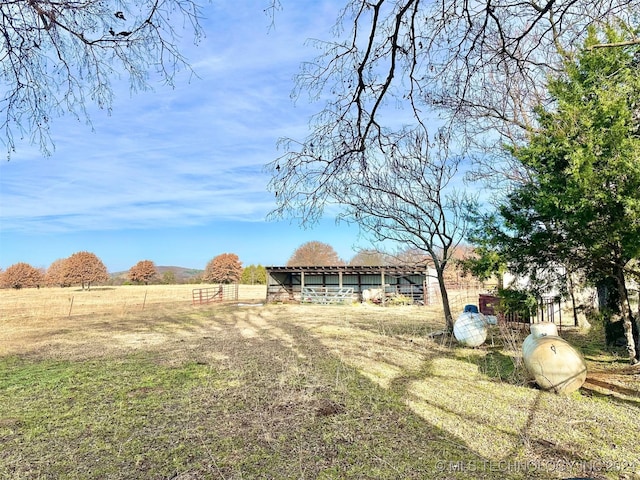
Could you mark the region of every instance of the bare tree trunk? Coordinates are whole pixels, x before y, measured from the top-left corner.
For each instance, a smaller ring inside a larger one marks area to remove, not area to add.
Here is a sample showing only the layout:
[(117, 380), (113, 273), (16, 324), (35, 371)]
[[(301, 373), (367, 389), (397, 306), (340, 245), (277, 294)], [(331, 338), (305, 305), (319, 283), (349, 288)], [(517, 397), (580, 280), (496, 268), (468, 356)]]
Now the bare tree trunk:
[(449, 333), (453, 332), (453, 327), (454, 323), (449, 302), (448, 294), (447, 289), (445, 284), (443, 268), (436, 268), (438, 283), (441, 295), (442, 301), (443, 310), (445, 318), (446, 324), (446, 329)]
[(634, 337), (634, 330), (633, 325), (634, 321), (630, 306), (628, 293), (625, 282), (624, 273), (621, 268), (616, 268), (616, 278), (620, 300), (621, 315), (624, 329), (625, 337), (627, 344), (626, 348), (627, 348), (630, 363), (634, 365), (639, 363), (637, 356), (636, 341)]
[(574, 285), (571, 273), (567, 273), (567, 278), (569, 286), (569, 292), (572, 304), (572, 311), (574, 319), (574, 326), (579, 326), (579, 321), (578, 317), (576, 304), (575, 295)]

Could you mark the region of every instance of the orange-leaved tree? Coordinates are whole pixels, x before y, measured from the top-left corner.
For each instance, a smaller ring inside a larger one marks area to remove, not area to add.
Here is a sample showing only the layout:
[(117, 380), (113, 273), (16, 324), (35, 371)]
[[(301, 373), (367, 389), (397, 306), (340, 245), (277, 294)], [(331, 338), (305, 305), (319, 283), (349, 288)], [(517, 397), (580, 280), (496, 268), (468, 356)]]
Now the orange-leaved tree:
[(64, 259), (58, 259), (51, 263), (45, 274), (45, 282), (47, 286), (56, 286), (65, 287), (70, 285), (65, 283), (64, 274), (65, 262), (68, 260), (63, 258)]
[(339, 266), (344, 264), (332, 246), (318, 241), (310, 241), (297, 248), (287, 263), (287, 266)]
[(90, 252), (82, 251), (73, 254), (64, 261), (63, 278), (64, 283), (70, 285), (79, 284), (84, 288), (90, 289), (91, 284), (108, 281), (109, 277), (106, 267), (96, 255)]
[(349, 262), (349, 265), (354, 266), (377, 266), (390, 265), (394, 263), (393, 258), (386, 253), (371, 249), (360, 249)]
[(44, 275), (42, 271), (24, 262), (20, 262), (9, 267), (0, 275), (0, 281), (3, 288), (13, 288), (17, 289), (29, 287), (38, 287), (44, 283)]
[(144, 283), (146, 285), (157, 276), (157, 270), (155, 265), (153, 261), (149, 260), (141, 260), (129, 270), (129, 278), (131, 281)]
[(243, 268), (238, 256), (232, 253), (223, 253), (212, 259), (206, 266), (202, 279), (205, 281), (213, 283), (223, 283), (227, 284), (232, 283), (238, 283), (242, 275)]

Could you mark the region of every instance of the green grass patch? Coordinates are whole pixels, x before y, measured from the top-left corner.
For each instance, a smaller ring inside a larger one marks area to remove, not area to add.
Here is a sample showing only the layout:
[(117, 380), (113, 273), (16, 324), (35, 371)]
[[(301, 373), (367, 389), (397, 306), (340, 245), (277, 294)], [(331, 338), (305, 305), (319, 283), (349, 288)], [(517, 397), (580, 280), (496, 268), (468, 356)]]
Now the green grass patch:
[(300, 306), (235, 307), (227, 306), (170, 311), (158, 316), (83, 318), (82, 335), (69, 326), (41, 349), (31, 349), (23, 330), (14, 330), (25, 353), (0, 357), (0, 478), (143, 479), (366, 478), (386, 479), (409, 478), (562, 478), (570, 476), (617, 478), (636, 472), (632, 469), (588, 472), (579, 466), (549, 469), (541, 461), (618, 462), (635, 458), (637, 432), (640, 426), (638, 401), (580, 391), (567, 398), (541, 392), (519, 381), (512, 357), (514, 351), (496, 335), (489, 344), (473, 350), (427, 336), (439, 326), (425, 323), (421, 309)]
[[(152, 355), (136, 355), (131, 357), (76, 362), (66, 361), (32, 361), (13, 357), (0, 359), (0, 435), (4, 448), (1, 454), (0, 475), (4, 478), (45, 474), (51, 478), (117, 476), (127, 469), (136, 470), (145, 458), (154, 458), (156, 451), (179, 451), (181, 445), (173, 440), (179, 437), (176, 426), (166, 422), (184, 409), (189, 400), (189, 391), (205, 380), (213, 388), (224, 387), (224, 378), (209, 366), (189, 363), (176, 367), (161, 366)], [(162, 467), (156, 474), (169, 474), (172, 470), (173, 457), (164, 458)]]
[(81, 361), (37, 361), (15, 357), (0, 359), (0, 439), (4, 447), (0, 456), (0, 478), (169, 478), (178, 475), (233, 478), (423, 478), (434, 469), (434, 459), (425, 453), (435, 448), (443, 458), (478, 458), (472, 452), (461, 450), (439, 430), (425, 427), (423, 420), (408, 409), (401, 395), (383, 390), (332, 355), (315, 355), (312, 361), (288, 355), (280, 356), (272, 343), (264, 350), (244, 351), (242, 358), (235, 359), (233, 369), (191, 362), (169, 367), (155, 354), (138, 354), (122, 358)]

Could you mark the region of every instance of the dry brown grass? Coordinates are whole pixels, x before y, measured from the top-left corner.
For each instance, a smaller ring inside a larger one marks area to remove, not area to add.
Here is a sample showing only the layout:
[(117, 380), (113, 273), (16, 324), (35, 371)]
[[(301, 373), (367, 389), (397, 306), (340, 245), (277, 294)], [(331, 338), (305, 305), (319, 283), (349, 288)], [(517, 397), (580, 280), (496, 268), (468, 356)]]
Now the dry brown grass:
[[(163, 306), (171, 307), (192, 304), (192, 289), (210, 287), (210, 285), (166, 285), (95, 287), (90, 290), (84, 290), (74, 287), (69, 288), (13, 289), (0, 289), (0, 318), (8, 320), (15, 319), (45, 320), (58, 317), (108, 313), (122, 314), (133, 313), (146, 309)], [(239, 301), (265, 300), (266, 295), (266, 286), (239, 285)]]
[[(538, 391), (512, 375), (514, 350), (495, 332), (493, 342), (477, 349), (459, 348), (454, 342), (430, 339), (429, 334), (444, 327), (439, 317), (423, 307), (383, 308), (371, 305), (328, 306), (300, 305), (240, 306), (233, 304), (193, 307), (188, 299), (152, 302), (142, 311), (138, 293), (130, 297), (116, 297), (89, 313), (46, 317), (41, 306), (34, 317), (16, 316), (1, 318), (0, 356), (0, 475), (22, 478), (470, 478), (563, 478), (574, 475), (595, 478), (640, 478), (636, 436), (640, 428), (640, 396), (631, 391), (621, 395), (603, 395), (587, 389), (565, 397)], [(33, 291), (12, 292), (11, 305), (24, 302), (17, 297), (41, 294)], [(122, 293), (143, 292), (143, 287), (123, 287)], [(252, 293), (243, 295), (249, 303), (261, 297)], [(43, 298), (55, 305), (51, 293)]]
[[(164, 319), (171, 319), (175, 316), (189, 315), (196, 318), (201, 307), (192, 305), (192, 289), (208, 285), (155, 285), (143, 286), (98, 287), (88, 291), (75, 288), (52, 288), (13, 290), (0, 290), (0, 355), (17, 354), (27, 351), (41, 351), (59, 343), (68, 343), (77, 338), (91, 342), (97, 351), (111, 345), (115, 348), (127, 344), (153, 344), (160, 334), (154, 333), (141, 337), (138, 333), (161, 328)], [(251, 303), (264, 301), (267, 287), (241, 285), (238, 292), (238, 302)], [(168, 322), (167, 334), (171, 333), (172, 320)]]

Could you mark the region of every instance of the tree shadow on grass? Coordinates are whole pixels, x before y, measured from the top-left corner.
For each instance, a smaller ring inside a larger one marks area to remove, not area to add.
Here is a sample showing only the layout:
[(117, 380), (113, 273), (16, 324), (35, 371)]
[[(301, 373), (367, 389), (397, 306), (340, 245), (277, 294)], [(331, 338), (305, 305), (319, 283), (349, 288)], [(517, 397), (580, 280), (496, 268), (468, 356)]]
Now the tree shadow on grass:
[(99, 287), (81, 288), (77, 288), (69, 290), (69, 291), (74, 292), (87, 292), (89, 293), (95, 291), (107, 291), (116, 290), (116, 288), (115, 287), (103, 286), (97, 286)]
[[(459, 388), (447, 393), (446, 383), (468, 385), (468, 397), (490, 403), (494, 391), (472, 378), (453, 378), (445, 366), (462, 360), (473, 365), (473, 356), (460, 357), (460, 351), (387, 337), (355, 326), (332, 324), (340, 328), (322, 330), (324, 310), (308, 310), (318, 316), (311, 318), (287, 317), (288, 308), (211, 309), (146, 325), (153, 333), (164, 332), (169, 324), (172, 328), (161, 343), (144, 345), (140, 348), (161, 370), (195, 363), (203, 374), (198, 385), (183, 391), (165, 391), (170, 401), (164, 411), (141, 417), (143, 425), (131, 430), (128, 441), (90, 455), (93, 464), (112, 464), (129, 477), (164, 478), (171, 476), (167, 464), (204, 478), (452, 478), (530, 478), (527, 472), (508, 470), (498, 464), (498, 472), (489, 470), (492, 461), (521, 459), (523, 449), (533, 446), (533, 452), (523, 458), (544, 454), (551, 458), (583, 459), (572, 451), (538, 433), (530, 432), (541, 410), (539, 398), (525, 397), (527, 414), (514, 429), (504, 422), (492, 424), (480, 410), (466, 411), (446, 396), (459, 394)], [(476, 439), (468, 439), (479, 429), (497, 432), (510, 446), (497, 455), (481, 453)], [(74, 442), (94, 441), (84, 437), (57, 444), (41, 439), (56, 458), (69, 458), (81, 463), (87, 454), (77, 452)], [(6, 453), (8, 459), (38, 460), (30, 446)], [(135, 320), (118, 326), (125, 333), (137, 332)], [(386, 387), (371, 378), (391, 371)], [(128, 396), (123, 404), (101, 406), (106, 413), (132, 402)], [(460, 433), (454, 433), (455, 422), (471, 426)], [(497, 372), (506, 359), (495, 357)], [(384, 371), (366, 371), (366, 367), (389, 369)], [(171, 451), (171, 460), (160, 456)], [(101, 440), (109, 444), (114, 438), (106, 437)], [(117, 347), (108, 354), (117, 357)], [(107, 336), (99, 336), (100, 341), (108, 341)], [(155, 460), (148, 452), (160, 455)]]
[[(488, 432), (494, 430), (504, 437), (510, 438), (511, 448), (497, 449), (500, 460), (533, 459), (545, 458), (551, 461), (572, 462), (579, 466), (590, 460), (588, 452), (595, 450), (573, 442), (571, 428), (565, 432), (557, 420), (564, 415), (562, 410), (572, 401), (556, 395), (541, 391), (526, 382), (516, 370), (513, 357), (499, 346), (474, 350), (430, 348), (421, 343), (413, 347), (421, 352), (423, 360), (420, 366), (408, 368), (402, 364), (378, 357), (377, 361), (391, 364), (395, 377), (384, 390), (399, 396), (408, 405), (421, 404), (424, 409), (442, 413), (464, 425), (468, 424), (471, 431), (478, 428)], [(519, 410), (527, 415), (509, 423), (499, 419), (494, 426), (481, 412), (473, 409), (468, 411), (455, 403), (457, 397), (462, 402), (486, 402), (486, 408), (490, 409), (495, 397), (495, 401), (506, 403), (499, 411)], [(491, 457), (493, 453), (486, 453), (473, 442), (467, 442), (467, 434), (451, 434), (458, 429), (452, 424), (452, 428), (445, 429), (453, 438), (457, 438), (474, 453)], [(352, 352), (335, 351), (335, 355), (341, 358), (346, 354), (357, 354), (365, 359), (376, 354), (376, 345), (364, 343)], [(455, 371), (447, 371), (447, 366), (456, 361), (462, 361), (478, 368), (462, 369), (471, 373), (471, 379), (455, 377)], [(436, 414), (421, 415), (430, 425), (439, 426), (441, 421)], [(379, 338), (391, 348), (403, 348), (397, 339)], [(443, 396), (447, 383), (454, 387), (451, 391), (452, 401), (444, 401)], [(566, 419), (580, 425), (588, 423), (580, 417), (565, 415)], [(579, 402), (574, 406), (587, 413), (597, 405), (586, 406)], [(352, 324), (355, 328), (352, 336), (353, 342), (359, 342), (358, 325)], [(543, 426), (547, 421), (557, 426), (545, 433)], [(588, 435), (589, 428), (579, 428), (579, 436)], [(582, 472), (568, 469), (560, 474), (568, 475)], [(470, 386), (468, 394), (460, 390), (461, 384)], [(423, 382), (426, 386), (416, 394), (416, 386)], [(359, 374), (363, 376), (363, 371), (356, 367)], [(429, 388), (437, 388), (431, 395)], [(539, 398), (545, 399), (542, 407)], [(352, 365), (359, 364), (356, 358)], [(518, 427), (514, 433), (512, 426)], [(516, 400), (510, 407), (509, 402)], [(606, 444), (601, 447), (607, 450)]]
[(521, 386), (529, 383), (526, 370), (518, 354), (506, 353), (498, 349), (490, 349), (471, 351), (465, 348), (464, 352), (459, 350), (454, 352), (453, 356), (457, 359), (471, 364), (477, 366), (479, 372), (488, 378), (498, 382), (516, 386)]
[[(577, 451), (532, 432), (532, 424), (538, 421), (540, 404), (538, 399), (542, 392), (535, 392), (535, 400), (527, 406), (528, 414), (521, 427), (514, 432), (510, 425), (500, 424), (492, 425), (483, 414), (465, 411), (457, 406), (448, 408), (448, 402), (443, 402), (439, 396), (443, 392), (434, 392), (433, 398), (427, 390), (417, 393), (414, 387), (425, 379), (432, 379), (431, 385), (437, 384), (439, 378), (446, 382), (447, 376), (443, 376), (441, 367), (434, 366), (437, 361), (453, 361), (460, 360), (454, 351), (450, 352), (442, 351), (438, 349), (423, 356), (423, 361), (418, 368), (405, 370), (393, 380), (386, 389), (374, 383), (384, 397), (393, 398), (405, 407), (403, 415), (411, 414), (420, 418), (422, 424), (439, 435), (445, 434), (446, 442), (450, 442), (457, 447), (448, 453), (447, 460), (454, 462), (460, 459), (460, 452), (465, 452), (467, 458), (479, 457), (487, 465), (498, 462), (513, 461), (523, 458), (523, 451), (527, 451), (524, 458), (540, 458), (536, 455), (546, 458), (578, 462), (587, 460)], [(440, 417), (457, 418), (459, 423), (472, 425), (470, 433), (477, 429), (495, 433), (510, 445), (510, 449), (503, 450), (495, 457), (484, 455), (467, 441), (464, 435), (460, 436), (438, 426)], [(420, 408), (440, 413), (425, 416), (417, 414), (414, 409), (405, 406), (420, 404)], [(470, 387), (470, 398), (479, 393), (471, 391), (475, 388), (475, 380), (461, 379), (454, 382), (459, 386), (466, 382)], [(530, 479), (530, 472), (513, 471), (515, 477), (522, 476)], [(498, 362), (502, 366), (511, 360), (507, 358), (500, 358)], [(508, 477), (503, 470), (495, 474), (504, 477)], [(500, 375), (504, 375), (505, 369), (499, 366)], [(363, 373), (356, 368), (357, 375), (363, 378)], [(307, 332), (303, 331), (299, 336), (303, 338)], [(489, 407), (491, 398), (485, 397)], [(488, 474), (479, 470), (475, 474)], [(362, 346), (362, 351), (367, 351), (366, 346)], [(427, 448), (422, 452), (430, 452)]]

